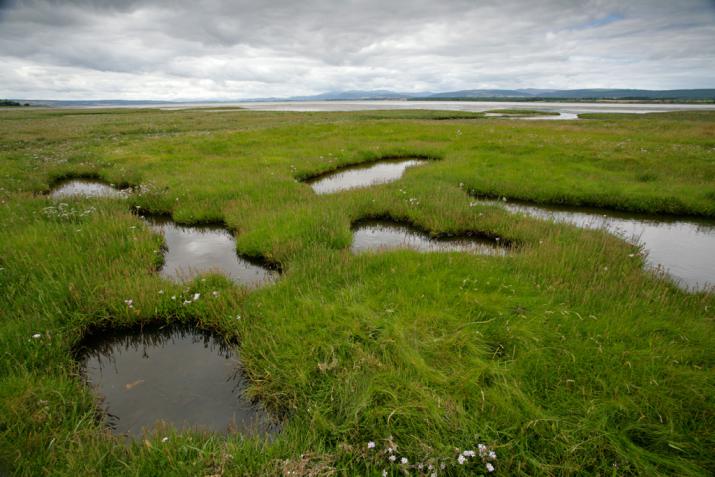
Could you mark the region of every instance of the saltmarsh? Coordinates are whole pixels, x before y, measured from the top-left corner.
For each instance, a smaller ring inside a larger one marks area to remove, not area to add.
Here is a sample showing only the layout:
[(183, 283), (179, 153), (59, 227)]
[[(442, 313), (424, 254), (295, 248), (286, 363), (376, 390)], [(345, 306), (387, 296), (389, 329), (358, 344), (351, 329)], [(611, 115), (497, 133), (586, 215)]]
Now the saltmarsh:
[[(0, 470), (25, 475), (282, 475), (342, 475), (420, 472), (417, 464), (434, 465), (441, 476), (487, 473), (478, 457), (459, 464), (458, 453), (485, 443), (497, 453), (497, 475), (710, 475), (715, 473), (715, 338), (713, 293), (686, 293), (661, 276), (644, 271), (636, 248), (606, 233), (514, 215), (495, 205), (470, 206), (471, 196), (502, 197), (546, 203), (715, 218), (715, 112), (593, 116), (581, 121), (526, 122), (488, 119), (479, 114), (412, 111), (349, 113), (291, 113), (128, 110), (25, 110), (0, 113), (0, 351)], [(96, 398), (81, 380), (73, 349), (88, 332), (160, 323), (193, 325), (217, 332), (237, 346), (253, 396), (284, 423), (274, 440), (173, 431), (165, 426), (128, 445), (103, 427)], [(282, 275), (274, 284), (258, 289), (242, 289), (221, 275), (207, 275), (182, 284), (160, 277), (162, 239), (136, 213), (171, 214), (178, 224), (221, 223), (236, 234), (237, 252), (281, 265)], [(361, 219), (389, 217), (442, 235), (472, 233), (512, 244), (508, 256), (403, 251), (351, 254), (351, 225)], [(433, 162), (407, 171), (397, 182), (319, 196), (302, 179), (349, 164), (396, 156), (428, 158)], [(53, 200), (42, 194), (63, 177), (96, 177), (118, 186), (142, 186), (127, 198)], [(395, 448), (395, 464), (389, 462), (386, 447)]]

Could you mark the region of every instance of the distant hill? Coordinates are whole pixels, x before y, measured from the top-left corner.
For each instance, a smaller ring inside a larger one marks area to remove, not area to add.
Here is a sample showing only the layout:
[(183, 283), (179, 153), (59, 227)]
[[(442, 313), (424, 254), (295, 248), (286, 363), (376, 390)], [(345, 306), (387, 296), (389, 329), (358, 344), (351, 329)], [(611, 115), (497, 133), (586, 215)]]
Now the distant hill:
[(243, 99), (184, 99), (171, 101), (153, 100), (31, 100), (21, 99), (4, 101), (28, 103), (34, 106), (67, 107), (132, 107), (189, 104), (213, 104), (267, 101), (331, 101), (390, 100), (424, 100), (439, 101), (452, 100), (475, 101), (561, 101), (650, 101), (683, 102), (698, 101), (715, 102), (715, 89), (644, 90), (640, 89), (577, 89), (571, 90), (531, 89), (474, 89), (435, 93), (431, 92), (399, 92), (388, 90), (360, 90), (334, 91), (314, 95), (287, 97), (274, 97)]
[(430, 98), (513, 98), (532, 97), (532, 94), (524, 90), (513, 90), (491, 89), (478, 89), (476, 90), (465, 90), (432, 94), (427, 96)]
[(317, 95), (303, 96), (297, 96), (288, 98), (288, 100), (297, 101), (342, 100), (374, 100), (397, 99), (404, 99), (427, 95), (432, 95), (432, 93), (426, 92), (414, 93), (396, 92), (388, 90), (351, 90), (347, 91), (338, 91), (322, 93)]
[(463, 98), (507, 98), (536, 100), (543, 99), (567, 99), (590, 100), (715, 100), (715, 89), (654, 90), (628, 89), (587, 89), (565, 90), (526, 89), (512, 90), (499, 90), (483, 89), (481, 90), (472, 90), (448, 92), (421, 96), (421, 98), (434, 99)]
[(436, 100), (458, 99), (465, 100), (471, 99), (476, 100), (485, 99), (546, 100), (564, 99), (577, 100), (715, 100), (715, 89), (652, 90), (632, 89), (587, 89), (565, 90), (541, 89), (474, 89), (435, 93), (424, 92), (416, 93), (396, 92), (388, 90), (350, 91), (340, 91), (328, 92), (316, 95), (291, 97), (286, 99), (293, 101), (353, 100), (425, 99)]

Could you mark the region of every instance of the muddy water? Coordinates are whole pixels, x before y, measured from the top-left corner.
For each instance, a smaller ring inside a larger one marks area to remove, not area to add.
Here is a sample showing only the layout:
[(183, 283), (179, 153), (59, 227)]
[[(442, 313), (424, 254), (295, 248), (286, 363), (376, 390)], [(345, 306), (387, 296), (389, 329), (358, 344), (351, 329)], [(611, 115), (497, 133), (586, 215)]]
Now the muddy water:
[(237, 254), (235, 240), (232, 234), (220, 227), (195, 226), (186, 226), (178, 225), (170, 220), (162, 218), (146, 218), (152, 229), (163, 234), (167, 248), (164, 255), (164, 264), (160, 271), (161, 275), (171, 280), (182, 281), (190, 279), (199, 274), (212, 271), (224, 274), (236, 283), (247, 286), (256, 286), (275, 280), (279, 274), (275, 271), (241, 257)]
[(82, 197), (106, 197), (113, 198), (124, 197), (128, 194), (124, 191), (119, 190), (99, 181), (86, 179), (75, 179), (61, 182), (54, 187), (50, 193), (50, 197), (55, 198), (71, 197), (75, 196)]
[(366, 221), (358, 224), (354, 227), (351, 249), (355, 253), (403, 248), (424, 252), (465, 252), (488, 255), (506, 255), (506, 249), (498, 246), (499, 242), (475, 238), (432, 238), (427, 234), (409, 226), (387, 221)]
[(321, 194), (333, 193), (344, 190), (370, 186), (394, 181), (400, 178), (407, 168), (425, 164), (428, 160), (416, 159), (399, 159), (395, 160), (388, 160), (361, 165), (350, 166), (332, 173), (326, 174), (307, 181), (316, 193)]
[(154, 427), (157, 422), (163, 421), (180, 429), (194, 428), (214, 432), (225, 432), (232, 430), (248, 435), (270, 434), (276, 428), (261, 406), (246, 399), (244, 395), (247, 383), (240, 371), (240, 362), (227, 345), (212, 335), (189, 329), (164, 329), (151, 332), (115, 335), (89, 339), (83, 343), (78, 353), (86, 378), (101, 399), (109, 425), (115, 433), (137, 437), (142, 435), (142, 430)]
[(677, 281), (682, 288), (696, 290), (707, 288), (708, 284), (715, 285), (715, 222), (697, 221), (693, 220), (657, 218), (584, 209), (580, 210), (540, 207), (531, 205), (506, 203), (504, 207), (513, 212), (519, 212), (540, 218), (571, 223), (581, 227), (597, 229), (603, 228), (633, 243), (641, 243), (647, 252), (646, 262), (651, 267), (661, 267)]

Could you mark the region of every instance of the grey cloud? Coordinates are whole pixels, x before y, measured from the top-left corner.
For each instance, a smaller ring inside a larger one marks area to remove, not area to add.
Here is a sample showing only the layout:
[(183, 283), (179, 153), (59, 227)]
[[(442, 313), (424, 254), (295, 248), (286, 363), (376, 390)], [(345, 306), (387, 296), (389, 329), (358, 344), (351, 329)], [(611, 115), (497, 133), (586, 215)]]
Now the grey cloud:
[(715, 76), (715, 3), (704, 0), (665, 1), (553, 0), (544, 2), (447, 0), (383, 1), (269, 1), (107, 0), (31, 1), (0, 2), (0, 59), (5, 66), (0, 72), (0, 97), (232, 98), (302, 94), (344, 89), (445, 90), (487, 87), (630, 87), (651, 88), (712, 87)]

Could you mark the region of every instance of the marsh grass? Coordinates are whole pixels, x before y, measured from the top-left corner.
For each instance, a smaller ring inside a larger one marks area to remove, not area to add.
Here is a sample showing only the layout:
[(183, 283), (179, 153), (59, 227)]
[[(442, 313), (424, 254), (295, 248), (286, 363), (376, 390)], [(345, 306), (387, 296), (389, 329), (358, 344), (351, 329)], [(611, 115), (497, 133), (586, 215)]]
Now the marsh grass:
[[(0, 467), (19, 475), (288, 475), (379, 475), (384, 468), (397, 476), (405, 469), (365, 454), (367, 442), (392, 443), (409, 462), (451, 461), (441, 475), (473, 475), (475, 469), (459, 465), (454, 448), (472, 449), (481, 441), (496, 450), (498, 475), (706, 475), (715, 473), (713, 293), (685, 293), (663, 276), (645, 270), (639, 249), (606, 233), (511, 214), (496, 205), (471, 204), (471, 194), (646, 212), (715, 216), (715, 116), (711, 113), (595, 117), (575, 124), (445, 119), (429, 112), (310, 113), (106, 111), (101, 114), (40, 110), (2, 112), (0, 134), (0, 294)], [(251, 385), (249, 392), (285, 423), (275, 440), (176, 432), (164, 425), (128, 445), (105, 429), (96, 414), (96, 399), (80, 378), (73, 351), (90, 329), (163, 324), (190, 324), (217, 332), (235, 343)], [(160, 278), (162, 239), (130, 210), (138, 205), (142, 213), (165, 213), (181, 224), (221, 222), (236, 233), (238, 252), (279, 263), (284, 274), (276, 283), (250, 292), (217, 275), (206, 275), (180, 285)], [(350, 254), (351, 224), (363, 218), (389, 216), (438, 235), (476, 233), (514, 243), (516, 251), (505, 257), (402, 251)], [(349, 164), (390, 156), (417, 155), (441, 158), (428, 167), (409, 169), (398, 182), (320, 197), (297, 179)], [(111, 183), (143, 186), (126, 200), (69, 198), (59, 204), (42, 195), (57, 178), (89, 174)], [(182, 299), (199, 292), (202, 298), (185, 306)]]

